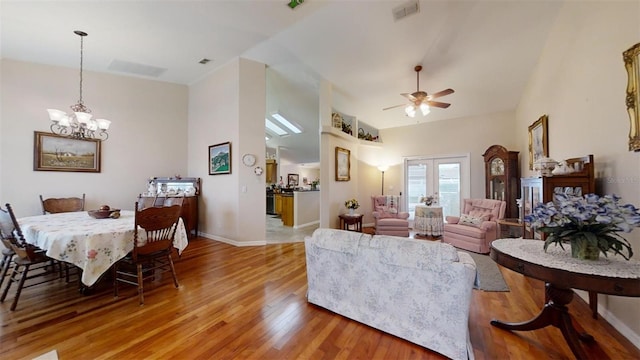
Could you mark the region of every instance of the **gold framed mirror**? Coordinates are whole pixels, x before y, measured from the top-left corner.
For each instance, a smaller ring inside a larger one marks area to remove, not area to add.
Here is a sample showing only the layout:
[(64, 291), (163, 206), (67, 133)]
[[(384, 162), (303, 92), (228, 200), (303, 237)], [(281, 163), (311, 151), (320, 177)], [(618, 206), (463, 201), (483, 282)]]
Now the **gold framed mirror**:
[(633, 151), (640, 152), (640, 67), (640, 42), (623, 52), (623, 58), (628, 77), (628, 82), (626, 92), (626, 105), (630, 120), (629, 145), (629, 151)]

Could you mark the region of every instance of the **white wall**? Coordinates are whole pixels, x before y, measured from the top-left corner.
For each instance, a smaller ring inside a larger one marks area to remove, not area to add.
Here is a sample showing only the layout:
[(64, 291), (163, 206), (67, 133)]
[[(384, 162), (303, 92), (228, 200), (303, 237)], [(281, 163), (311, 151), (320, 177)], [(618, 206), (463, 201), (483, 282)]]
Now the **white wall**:
[(187, 172), (187, 86), (106, 74), (84, 71), (83, 100), (96, 116), (107, 118), (112, 121), (109, 139), (102, 143), (102, 172), (96, 173), (33, 171), (33, 147), (34, 131), (49, 131), (50, 123), (46, 109), (53, 108), (70, 111), (69, 107), (77, 102), (79, 94), (78, 69), (47, 66), (4, 59), (0, 61), (1, 88), (0, 133), (0, 198), (3, 203), (11, 203), (18, 217), (41, 214), (39, 194), (49, 197), (79, 196), (85, 192), (87, 197), (86, 209), (93, 209), (102, 204), (124, 209), (133, 209), (137, 195), (146, 190), (147, 178), (154, 176), (192, 175)]
[[(359, 171), (362, 176), (358, 178), (359, 197), (365, 200), (366, 208), (361, 211), (365, 214), (364, 223), (374, 222), (371, 216), (372, 207), (369, 196), (381, 194), (382, 173), (376, 168), (379, 164), (390, 166), (384, 176), (384, 194), (399, 194), (403, 189), (403, 158), (413, 156), (470, 154), (471, 176), (471, 198), (485, 198), (485, 188), (484, 159), (482, 155), (491, 145), (498, 144), (517, 152), (519, 145), (513, 134), (516, 132), (514, 111), (433, 122), (425, 122), (410, 126), (379, 130), (383, 147), (361, 146)], [(520, 163), (524, 159), (520, 153)]]
[[(567, 2), (558, 17), (535, 71), (530, 80), (517, 111), (517, 137), (521, 153), (528, 153), (527, 127), (543, 114), (549, 114), (549, 155), (557, 160), (590, 154), (594, 155), (598, 188), (605, 194), (619, 194), (624, 201), (640, 207), (640, 153), (632, 153), (628, 151), (629, 120), (625, 105), (626, 73), (622, 59), (622, 52), (640, 40), (640, 2)], [(640, 299), (599, 295), (600, 313), (637, 346), (640, 342)], [(637, 257), (640, 252), (640, 228), (623, 235), (630, 241)], [(521, 158), (521, 167), (524, 174), (528, 172), (528, 156)]]
[[(264, 173), (260, 178), (254, 174), (253, 169), (242, 165), (241, 158), (244, 153), (255, 154), (258, 160), (255, 166), (266, 167), (265, 156), (264, 126), (265, 102), (265, 69), (263, 64), (244, 59), (236, 59), (205, 78), (189, 87), (189, 171), (202, 177), (202, 200), (200, 210), (200, 235), (236, 245), (252, 245), (265, 244), (265, 210), (266, 206)], [(208, 146), (229, 141), (231, 145), (231, 174), (217, 175), (208, 175)]]

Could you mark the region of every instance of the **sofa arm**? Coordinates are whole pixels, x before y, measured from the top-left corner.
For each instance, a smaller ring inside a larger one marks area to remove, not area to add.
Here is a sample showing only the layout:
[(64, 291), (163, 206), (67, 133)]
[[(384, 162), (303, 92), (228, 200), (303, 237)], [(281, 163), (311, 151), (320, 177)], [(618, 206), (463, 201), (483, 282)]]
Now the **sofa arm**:
[(458, 224), (460, 218), (455, 216), (446, 216), (446, 222), (449, 224)]
[(397, 214), (397, 218), (406, 220), (407, 219), (409, 218), (410, 214), (407, 212), (400, 212)]
[(485, 221), (481, 223), (480, 228), (485, 231), (485, 240), (488, 244), (489, 243), (497, 238), (498, 234), (498, 231), (497, 222), (493, 221)]

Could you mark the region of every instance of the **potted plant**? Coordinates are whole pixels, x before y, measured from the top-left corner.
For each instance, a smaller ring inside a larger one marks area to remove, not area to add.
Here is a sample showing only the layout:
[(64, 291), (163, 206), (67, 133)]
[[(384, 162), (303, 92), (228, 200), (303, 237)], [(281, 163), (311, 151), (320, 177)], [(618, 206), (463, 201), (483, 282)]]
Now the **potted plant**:
[(359, 208), (360, 205), (356, 199), (350, 199), (346, 201), (345, 202), (345, 207), (350, 210), (349, 211), (350, 215), (354, 215), (354, 213), (355, 209)]
[(530, 223), (533, 229), (548, 234), (544, 244), (545, 251), (552, 242), (564, 249), (563, 244), (570, 243), (573, 257), (582, 259), (597, 260), (601, 251), (606, 256), (609, 251), (620, 255), (628, 260), (634, 255), (629, 242), (618, 233), (621, 232), (631, 232), (634, 227), (640, 227), (640, 210), (631, 204), (619, 205), (620, 196), (612, 195), (600, 196), (593, 194), (588, 194), (583, 197), (571, 196), (564, 194), (557, 194), (553, 196), (556, 201), (543, 204), (539, 204), (535, 207), (530, 215), (525, 216), (525, 222)]

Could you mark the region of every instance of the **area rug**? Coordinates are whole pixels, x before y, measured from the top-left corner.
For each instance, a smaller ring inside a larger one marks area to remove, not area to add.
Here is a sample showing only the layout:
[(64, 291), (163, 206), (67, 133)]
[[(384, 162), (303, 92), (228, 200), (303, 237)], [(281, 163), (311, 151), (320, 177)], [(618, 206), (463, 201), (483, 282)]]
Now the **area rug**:
[[(477, 289), (490, 292), (508, 292), (510, 290), (503, 277), (496, 263), (487, 255), (464, 251), (472, 257), (476, 264), (479, 282)], [(463, 251), (463, 250), (458, 249), (458, 251)]]

